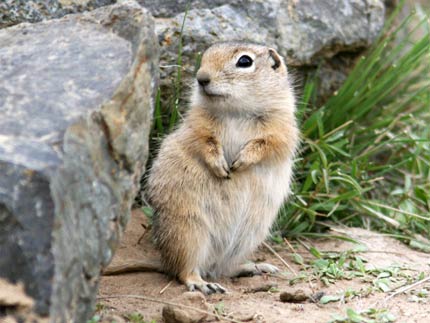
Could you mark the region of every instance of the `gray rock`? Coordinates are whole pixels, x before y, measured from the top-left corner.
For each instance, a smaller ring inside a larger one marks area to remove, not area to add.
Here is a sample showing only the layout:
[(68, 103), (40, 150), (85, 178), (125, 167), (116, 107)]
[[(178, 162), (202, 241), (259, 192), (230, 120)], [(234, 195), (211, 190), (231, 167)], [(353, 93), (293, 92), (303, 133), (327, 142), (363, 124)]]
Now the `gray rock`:
[(119, 4), (98, 9), (90, 13), (70, 15), (61, 19), (32, 24), (25, 24), (0, 30), (0, 148), (0, 253), (0, 276), (12, 282), (23, 281), (26, 292), (36, 301), (35, 312), (50, 316), (52, 322), (85, 322), (91, 313), (101, 270), (108, 264), (130, 215), (130, 210), (146, 160), (154, 91), (157, 85), (158, 48), (151, 15), (134, 1), (124, 1)]
[(47, 19), (62, 17), (67, 14), (88, 11), (103, 6), (115, 3), (117, 0), (3, 0), (0, 4), (0, 28), (14, 25), (23, 22), (38, 22)]
[(301, 0), (290, 4), (279, 11), (278, 25), (279, 29), (279, 36), (277, 43), (283, 53), (289, 57), (290, 64), (301, 65), (308, 65), (317, 62), (320, 57), (328, 58), (333, 57), (336, 53), (355, 51), (369, 46), (376, 38), (382, 29), (384, 21), (384, 4), (378, 0), (323, 0), (319, 1), (307, 0)]
[[(234, 1), (224, 0), (179, 0), (175, 1), (169, 0), (137, 0), (137, 2), (146, 8), (150, 10), (154, 17), (172, 17), (185, 11), (189, 3), (189, 8), (194, 10), (199, 9), (210, 9), (227, 4), (231, 3)], [(235, 2), (242, 2), (242, 0), (239, 0)]]

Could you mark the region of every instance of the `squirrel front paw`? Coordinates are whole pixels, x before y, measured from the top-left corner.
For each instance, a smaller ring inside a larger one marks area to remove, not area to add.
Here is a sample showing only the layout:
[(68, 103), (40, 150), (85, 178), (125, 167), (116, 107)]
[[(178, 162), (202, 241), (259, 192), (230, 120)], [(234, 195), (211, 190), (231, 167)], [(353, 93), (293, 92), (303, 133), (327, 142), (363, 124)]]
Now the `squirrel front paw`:
[(244, 150), (239, 151), (238, 155), (232, 164), (231, 168), (230, 169), (233, 173), (233, 171), (238, 172), (242, 171), (246, 169), (253, 164), (253, 161), (248, 157), (250, 157), (244, 148)]
[(256, 139), (250, 141), (240, 150), (232, 164), (230, 170), (238, 172), (243, 171), (250, 167), (250, 166), (258, 163), (262, 160), (265, 149), (264, 150), (265, 141), (262, 139)]
[(230, 170), (228, 164), (223, 155), (220, 155), (218, 158), (214, 159), (209, 163), (209, 167), (214, 175), (217, 177), (221, 178), (226, 179), (230, 178)]

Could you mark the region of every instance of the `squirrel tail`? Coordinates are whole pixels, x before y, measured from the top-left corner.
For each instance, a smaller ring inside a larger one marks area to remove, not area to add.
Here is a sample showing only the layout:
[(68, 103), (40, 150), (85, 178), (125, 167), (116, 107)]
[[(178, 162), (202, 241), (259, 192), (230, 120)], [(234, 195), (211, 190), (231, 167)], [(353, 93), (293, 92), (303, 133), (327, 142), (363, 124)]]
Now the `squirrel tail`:
[(126, 273), (139, 272), (155, 272), (164, 273), (160, 259), (152, 258), (140, 260), (131, 260), (118, 264), (113, 264), (107, 267), (103, 272), (103, 276), (113, 275), (117, 275)]

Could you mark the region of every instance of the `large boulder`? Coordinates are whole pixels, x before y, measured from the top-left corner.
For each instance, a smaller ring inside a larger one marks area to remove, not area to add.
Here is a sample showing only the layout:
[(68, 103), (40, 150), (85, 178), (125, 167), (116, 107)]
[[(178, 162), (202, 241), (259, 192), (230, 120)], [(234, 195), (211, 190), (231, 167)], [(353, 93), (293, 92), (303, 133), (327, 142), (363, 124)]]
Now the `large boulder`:
[(38, 22), (47, 19), (62, 17), (67, 14), (80, 12), (89, 11), (102, 6), (115, 3), (116, 0), (12, 0), (0, 1), (0, 28), (2, 28), (24, 22)]
[(51, 317), (51, 322), (85, 322), (92, 311), (101, 269), (109, 263), (130, 215), (130, 210), (146, 161), (154, 90), (157, 86), (158, 64), (158, 48), (151, 15), (134, 1), (124, 1), (119, 4), (98, 9), (90, 13), (70, 15), (60, 19), (33, 24), (24, 24), (0, 30), (0, 209), (0, 278), (5, 278), (12, 283), (23, 282), (27, 294), (34, 299), (36, 313)]

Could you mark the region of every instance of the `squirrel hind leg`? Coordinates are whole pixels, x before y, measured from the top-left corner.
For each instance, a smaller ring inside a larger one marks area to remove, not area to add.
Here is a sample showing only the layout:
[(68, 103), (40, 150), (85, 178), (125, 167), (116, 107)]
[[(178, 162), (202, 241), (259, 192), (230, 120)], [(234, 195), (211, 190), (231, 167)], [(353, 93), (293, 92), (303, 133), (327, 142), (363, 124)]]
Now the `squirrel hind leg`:
[(194, 291), (198, 290), (204, 294), (209, 295), (215, 293), (226, 293), (227, 290), (224, 287), (217, 283), (213, 283), (203, 280), (200, 274), (196, 269), (191, 272), (182, 272), (179, 276), (180, 281), (184, 283), (187, 287), (189, 291)]
[(239, 266), (231, 273), (231, 277), (246, 277), (258, 275), (262, 275), (264, 273), (275, 273), (279, 272), (279, 270), (276, 266), (266, 263), (246, 263)]

